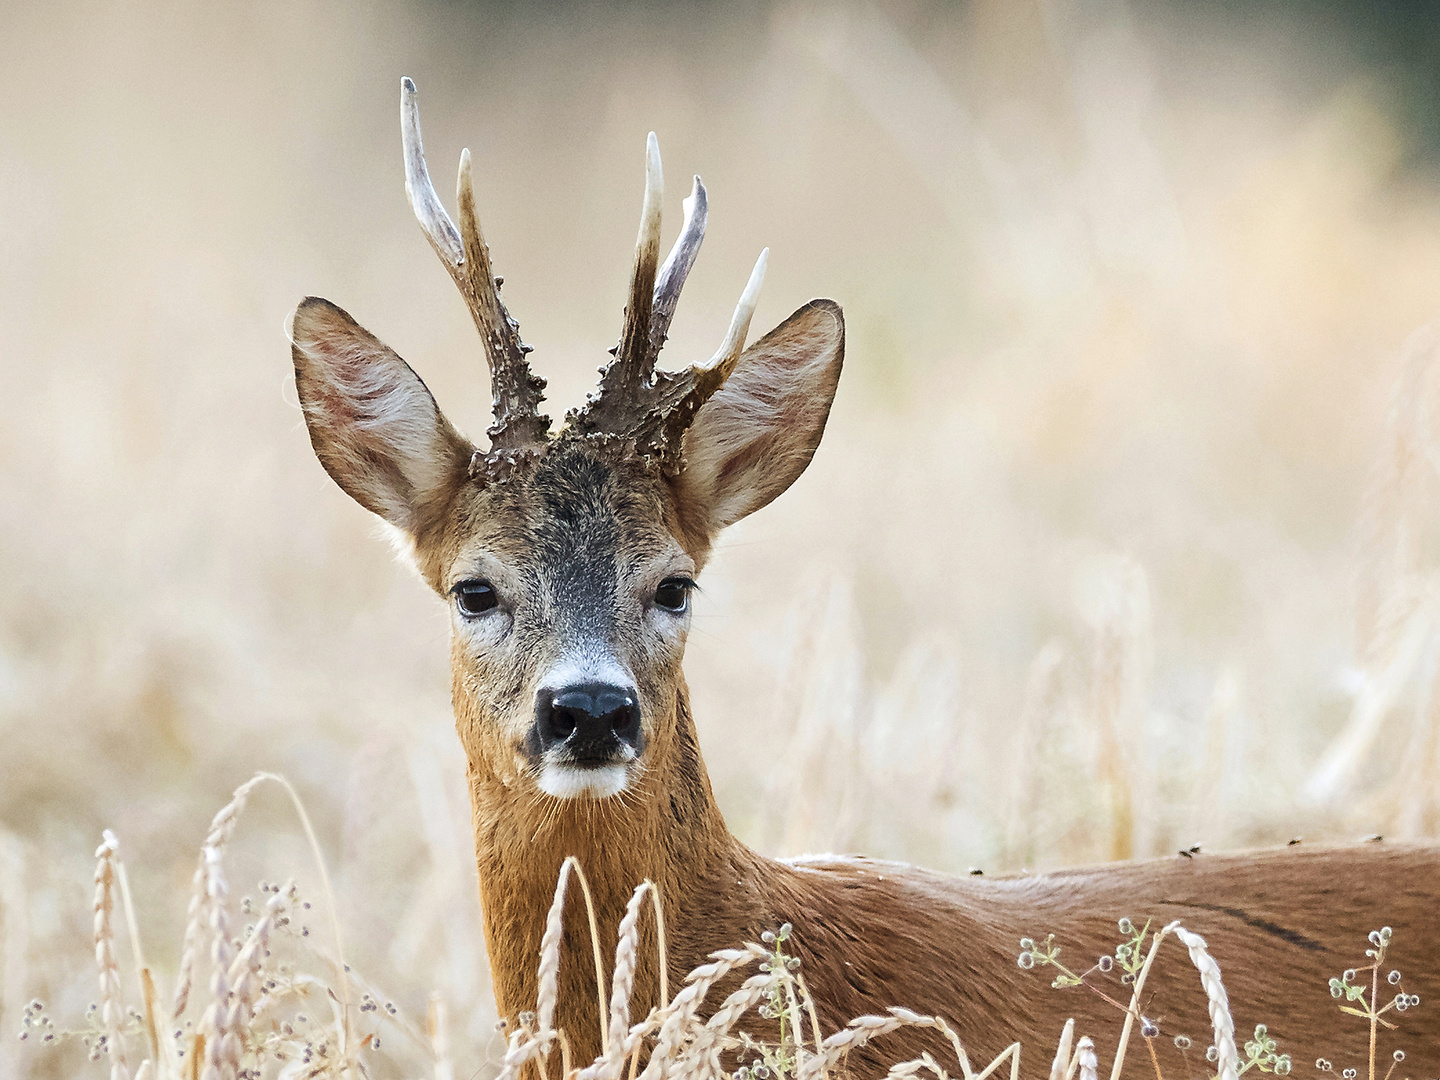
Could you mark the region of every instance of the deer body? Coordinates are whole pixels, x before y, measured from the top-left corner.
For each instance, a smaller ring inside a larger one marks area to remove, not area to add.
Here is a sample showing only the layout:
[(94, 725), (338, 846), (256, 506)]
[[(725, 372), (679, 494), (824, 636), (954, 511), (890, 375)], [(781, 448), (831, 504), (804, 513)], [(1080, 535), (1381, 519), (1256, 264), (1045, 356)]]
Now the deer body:
[[(1226, 972), (1241, 1028), (1263, 1021), (1300, 1054), (1323, 1053), (1339, 1018), (1325, 981), (1360, 962), (1367, 931), (1392, 925), (1410, 990), (1440, 1006), (1440, 851), (1391, 845), (1170, 860), (1032, 877), (957, 880), (909, 867), (857, 859), (782, 863), (754, 854), (727, 831), (700, 755), (681, 667), (692, 588), (721, 529), (769, 503), (803, 472), (820, 439), (841, 369), (845, 334), (838, 304), (814, 300), (751, 346), (745, 344), (765, 261), (763, 252), (715, 358), (677, 374), (656, 370), (656, 359), (707, 222), (706, 194), (697, 177), (679, 239), (662, 266), (658, 256), (662, 178), (653, 135), (647, 149), (647, 190), (623, 332), (595, 395), (552, 435), (517, 327), (502, 304), (474, 207), (467, 152), (461, 158), (458, 231), (441, 207), (423, 161), (413, 84), (404, 80), (401, 97), (408, 191), (424, 230), (465, 297), (485, 342), (496, 406), (489, 451), (477, 449), (447, 422), (419, 377), (392, 351), (328, 300), (306, 299), (291, 327), (296, 380), (314, 450), (338, 485), (396, 529), (423, 578), (451, 607), (452, 692), (458, 736), (466, 752), (486, 937), (500, 1014), (511, 1019), (536, 1007), (538, 958), (547, 910), (562, 862), (577, 856), (594, 890), (601, 940), (609, 944), (636, 884), (655, 881), (667, 912), (668, 969), (675, 984), (714, 949), (736, 946), (787, 922), (824, 1027), (836, 1031), (854, 1016), (900, 1006), (948, 1018), (974, 1055), (992, 1055), (1016, 1038), (1047, 1054), (1068, 1016), (1099, 1037), (1120, 1017), (1087, 990), (1052, 991), (1048, 974), (1018, 969), (1019, 938), (1055, 932), (1081, 969), (1114, 946), (1116, 918), (1179, 920), (1207, 938)], [(580, 1063), (600, 1052), (594, 971), (581, 904), (568, 904), (556, 1019)], [(1186, 1032), (1203, 1051), (1210, 1031), (1197, 975), (1182, 955), (1171, 955), (1151, 976), (1166, 1033)], [(866, 1077), (934, 1042), (901, 1032), (855, 1055), (850, 1064)], [(654, 928), (645, 922), (632, 1016), (660, 1002)], [(1440, 1068), (1440, 1020), (1405, 1042), (1420, 1068)]]

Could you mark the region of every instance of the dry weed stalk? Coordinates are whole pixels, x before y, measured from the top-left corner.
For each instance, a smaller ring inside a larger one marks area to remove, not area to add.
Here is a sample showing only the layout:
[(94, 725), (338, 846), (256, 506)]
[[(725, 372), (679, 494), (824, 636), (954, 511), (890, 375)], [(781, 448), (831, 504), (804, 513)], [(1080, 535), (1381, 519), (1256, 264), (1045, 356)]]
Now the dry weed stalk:
[(1089, 602), (1082, 605), (1095, 634), (1088, 711), (1100, 740), (1097, 764), (1105, 780), (1110, 812), (1110, 860), (1132, 859), (1137, 851), (1137, 812), (1146, 795), (1143, 789), (1149, 775), (1144, 762), (1135, 760), (1136, 748), (1144, 746), (1145, 698), (1153, 652), (1148, 578), (1139, 563), (1126, 556), (1095, 572), (1096, 581), (1089, 582)]
[(444, 1001), (438, 993), (431, 993), (428, 1016), (430, 1040), (434, 1059), (435, 1080), (454, 1080), (454, 1074), (449, 1055), (448, 1017)]

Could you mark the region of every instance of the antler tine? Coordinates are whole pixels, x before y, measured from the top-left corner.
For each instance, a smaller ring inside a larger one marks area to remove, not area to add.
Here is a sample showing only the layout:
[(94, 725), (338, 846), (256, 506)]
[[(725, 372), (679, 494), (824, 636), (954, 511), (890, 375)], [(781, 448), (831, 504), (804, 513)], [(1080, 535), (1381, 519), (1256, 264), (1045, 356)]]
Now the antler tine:
[(654, 365), (650, 349), (652, 318), (655, 297), (663, 194), (663, 178), (658, 141), (653, 131), (647, 137), (646, 156), (646, 185), (629, 296), (621, 338), (616, 351), (617, 362), (629, 397), (648, 380)]
[(538, 412), (546, 381), (532, 374), (524, 355), (531, 350), (519, 337), (518, 327), (501, 301), (474, 206), (469, 150), (462, 151), (457, 182), (457, 200), (461, 222), (459, 233), (441, 204), (429, 175), (424, 156), (414, 81), (402, 78), (401, 113), (407, 192), (421, 227), (457, 285), (482, 336), (491, 377), (495, 423), (488, 429), (493, 451), (514, 451), (545, 443), (550, 419)]
[(405, 168), (405, 187), (414, 212), (430, 243), (462, 288), (467, 289), (455, 272), (464, 263), (464, 252), (459, 234), (440, 201), (429, 175), (424, 156), (416, 95), (416, 84), (407, 76), (402, 79), (401, 108), (402, 140)]
[(701, 246), (708, 218), (707, 193), (699, 177), (695, 177), (691, 195), (684, 202), (685, 219), (680, 233), (656, 279), (662, 181), (657, 140), (652, 132), (647, 143), (647, 185), (624, 331), (613, 360), (602, 369), (599, 391), (567, 416), (565, 436), (629, 439), (635, 452), (671, 471), (680, 466), (683, 435), (697, 412), (728, 378), (742, 354), (768, 261), (768, 248), (761, 252), (738, 303), (723, 342), (709, 362), (669, 374), (654, 368), (685, 280)]
[(743, 351), (751, 322), (756, 308), (768, 261), (768, 246), (760, 254), (738, 302), (726, 335), (719, 349), (702, 371), (719, 373), (717, 388), (730, 374)]
[(525, 356), (532, 349), (520, 339), (517, 322), (511, 318), (498, 293), (499, 279), (494, 276), (475, 210), (469, 152), (466, 148), (461, 155), (456, 187), (469, 286), (468, 296), (476, 297), (471, 309), (484, 340), (491, 373), (494, 423), (487, 431), (494, 450), (514, 450), (545, 443), (548, 434), (550, 418), (539, 413), (539, 403), (544, 400), (545, 379), (532, 374)]
[(668, 329), (682, 289), (703, 240), (708, 219), (708, 200), (705, 188), (698, 174), (694, 179), (691, 195), (682, 202), (684, 217), (681, 231), (659, 273), (654, 290), (649, 337), (649, 364), (654, 364), (666, 340)]
[(673, 466), (679, 459), (684, 434), (699, 410), (726, 382), (742, 355), (768, 262), (768, 248), (762, 250), (744, 288), (721, 346), (707, 364), (693, 366), (680, 375), (660, 376), (658, 381), (666, 383), (655, 426), (644, 434), (645, 446)]

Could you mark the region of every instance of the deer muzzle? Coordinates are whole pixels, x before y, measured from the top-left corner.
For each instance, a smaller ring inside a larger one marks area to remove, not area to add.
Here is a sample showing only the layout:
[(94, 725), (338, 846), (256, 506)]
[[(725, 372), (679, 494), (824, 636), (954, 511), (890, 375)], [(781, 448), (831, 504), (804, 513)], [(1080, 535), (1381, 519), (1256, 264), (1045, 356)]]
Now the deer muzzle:
[(549, 794), (564, 798), (586, 796), (604, 798), (623, 790), (628, 779), (628, 765), (639, 756), (643, 742), (638, 690), (632, 685), (594, 681), (573, 683), (556, 688), (542, 687), (537, 695), (534, 722), (527, 739), (527, 748), (540, 768), (538, 785)]

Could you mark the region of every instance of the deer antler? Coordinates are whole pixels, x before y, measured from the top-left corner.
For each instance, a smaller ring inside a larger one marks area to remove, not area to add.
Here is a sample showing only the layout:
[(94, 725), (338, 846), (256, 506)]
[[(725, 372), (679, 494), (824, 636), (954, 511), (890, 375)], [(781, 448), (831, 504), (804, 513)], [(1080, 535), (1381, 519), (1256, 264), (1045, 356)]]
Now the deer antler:
[(765, 271), (768, 249), (762, 251), (739, 302), (721, 348), (709, 362), (678, 373), (657, 372), (655, 366), (685, 280), (698, 253), (708, 219), (707, 193), (696, 175), (690, 197), (683, 201), (684, 221), (681, 232), (657, 276), (663, 181), (658, 143), (653, 132), (647, 138), (645, 194), (624, 327), (612, 361), (603, 368), (598, 393), (567, 417), (567, 435), (619, 437), (632, 442), (641, 456), (658, 458), (666, 469), (678, 467), (682, 437), (699, 408), (725, 383), (743, 350)]
[(458, 286), (484, 341), (491, 378), (495, 422), (488, 430), (492, 449), (486, 460), (491, 466), (514, 459), (516, 451), (541, 449), (547, 441), (550, 420), (537, 409), (544, 396), (545, 380), (531, 373), (526, 355), (532, 348), (521, 341), (517, 322), (510, 316), (498, 294), (499, 279), (494, 276), (475, 210), (468, 149), (461, 153), (456, 195), (461, 229), (459, 233), (437, 196), (425, 163), (414, 82), (406, 76), (401, 83), (401, 119), (407, 194), (425, 235)]

